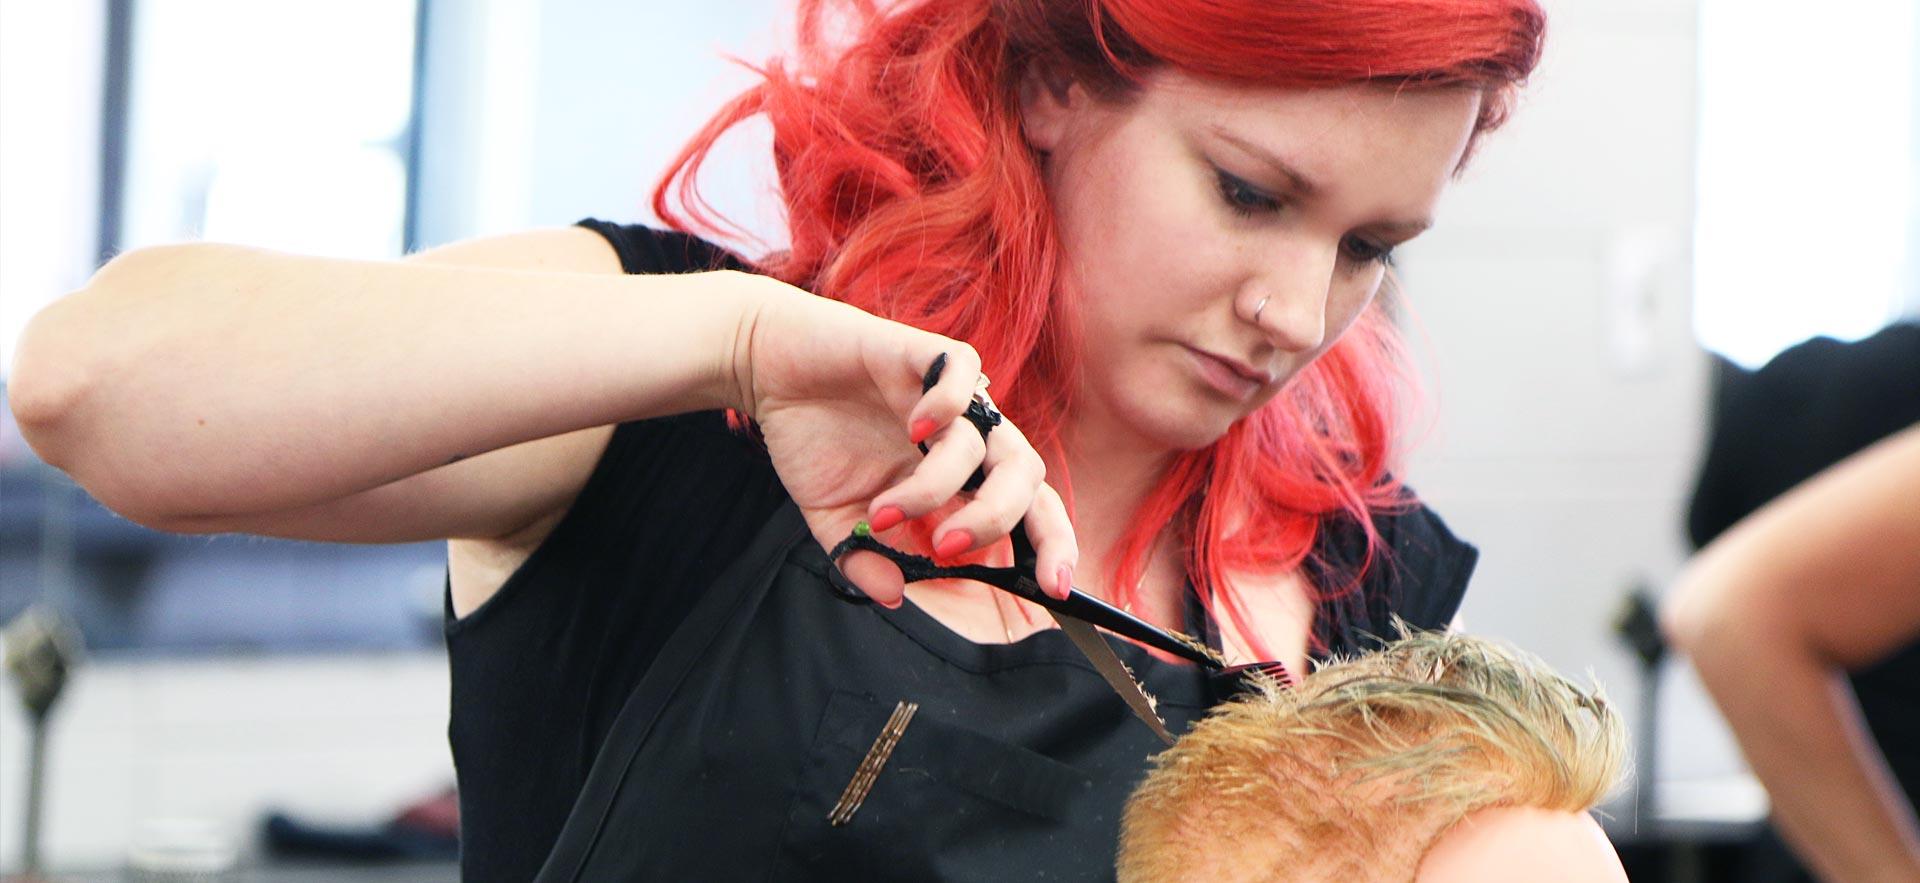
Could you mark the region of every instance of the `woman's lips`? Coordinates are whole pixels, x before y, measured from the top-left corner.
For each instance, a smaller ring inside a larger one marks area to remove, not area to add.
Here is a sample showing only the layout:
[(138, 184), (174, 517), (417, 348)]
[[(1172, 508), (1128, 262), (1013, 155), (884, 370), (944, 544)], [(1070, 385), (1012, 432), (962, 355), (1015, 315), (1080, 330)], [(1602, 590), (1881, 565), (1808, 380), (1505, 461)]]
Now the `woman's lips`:
[(1235, 399), (1246, 399), (1256, 394), (1272, 381), (1271, 374), (1257, 370), (1231, 359), (1190, 347), (1186, 347), (1202, 380), (1216, 391), (1227, 397)]

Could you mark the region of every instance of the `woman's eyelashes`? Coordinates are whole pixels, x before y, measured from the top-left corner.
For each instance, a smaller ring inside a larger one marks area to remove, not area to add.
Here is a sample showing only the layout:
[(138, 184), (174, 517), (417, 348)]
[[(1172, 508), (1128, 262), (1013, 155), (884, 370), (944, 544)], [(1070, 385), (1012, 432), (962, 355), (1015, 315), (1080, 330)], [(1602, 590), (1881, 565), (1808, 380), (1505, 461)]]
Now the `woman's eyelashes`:
[[(1221, 197), (1229, 210), (1244, 218), (1275, 214), (1285, 206), (1280, 198), (1224, 170), (1215, 168), (1215, 175)], [(1389, 267), (1393, 266), (1392, 254), (1393, 246), (1370, 241), (1359, 237), (1349, 236), (1343, 241), (1342, 248), (1348, 258), (1358, 263), (1377, 263)]]
[(1357, 237), (1348, 237), (1342, 246), (1353, 260), (1362, 263), (1378, 263), (1387, 267), (1394, 267), (1393, 254), (1393, 246), (1371, 242)]
[(1279, 199), (1231, 173), (1216, 168), (1215, 173), (1222, 198), (1231, 210), (1244, 217), (1276, 212), (1283, 206)]

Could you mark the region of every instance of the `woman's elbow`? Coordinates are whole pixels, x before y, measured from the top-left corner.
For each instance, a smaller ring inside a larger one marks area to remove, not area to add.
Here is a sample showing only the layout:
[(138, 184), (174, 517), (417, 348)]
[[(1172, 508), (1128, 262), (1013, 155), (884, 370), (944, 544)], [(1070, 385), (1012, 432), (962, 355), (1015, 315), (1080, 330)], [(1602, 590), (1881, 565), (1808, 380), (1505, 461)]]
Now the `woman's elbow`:
[(125, 443), (109, 418), (114, 406), (104, 403), (102, 384), (141, 362), (139, 331), (116, 305), (154, 284), (155, 272), (170, 272), (184, 246), (165, 246), (124, 253), (97, 272), (84, 287), (44, 307), (30, 319), (18, 339), (6, 382), (7, 405), (24, 441), (41, 460), (68, 473), (92, 495), (120, 514), (145, 524), (150, 507), (137, 475), (127, 474), (128, 457), (115, 455), (110, 446)]
[(30, 442), (47, 434), (42, 430), (63, 424), (85, 398), (92, 379), (100, 373), (99, 365), (125, 346), (126, 341), (116, 339), (114, 332), (128, 323), (113, 320), (113, 306), (127, 289), (140, 287), (156, 266), (166, 263), (180, 247), (165, 246), (122, 253), (95, 272), (84, 286), (48, 304), (31, 318), (18, 339), (7, 382), (8, 404)]
[(1743, 607), (1723, 583), (1707, 577), (1697, 559), (1695, 565), (1683, 573), (1660, 610), (1660, 625), (1667, 643), (1678, 652), (1694, 658), (1697, 666), (1702, 658), (1726, 651), (1729, 644), (1738, 644), (1743, 633), (1754, 630), (1754, 624), (1741, 621)]
[(1661, 612), (1661, 627), (1670, 646), (1691, 658), (1695, 670), (1707, 681), (1752, 667), (1755, 654), (1766, 654), (1772, 659), (1812, 658), (1808, 626), (1799, 607), (1760, 575), (1744, 567), (1720, 567), (1727, 561), (1698, 561), (1682, 575)]
[(67, 306), (63, 300), (43, 309), (31, 319), (19, 337), (7, 380), (7, 403), (24, 440), (42, 460), (65, 469), (71, 461), (72, 415), (78, 411), (90, 385), (94, 360), (84, 335), (65, 315)]
[[(92, 436), (76, 414), (84, 409), (75, 402), (84, 397), (84, 381), (59, 374), (67, 368), (56, 365), (43, 370), (27, 362), (24, 345), (21, 358), (15, 362), (15, 371), (9, 378), (8, 403), (22, 438), (40, 460), (66, 473), (97, 501), (119, 515), (147, 527), (165, 530), (164, 519), (150, 503), (151, 494), (140, 488), (132, 476), (114, 468), (112, 459), (99, 449), (102, 442)], [(23, 371), (22, 363), (32, 366)]]
[(8, 401), (22, 438), (42, 461), (64, 472), (97, 502), (124, 518), (151, 529), (182, 533), (177, 519), (157, 504), (163, 496), (122, 464), (123, 459), (100, 449), (106, 443), (74, 416), (81, 409), (72, 402), (85, 394), (58, 388), (68, 380), (56, 378), (39, 379), (28, 373), (29, 383), (16, 383), (23, 373), (17, 373), (9, 379)]
[(1706, 606), (1696, 594), (1683, 589), (1675, 592), (1662, 607), (1659, 620), (1661, 629), (1667, 643), (1676, 650), (1691, 655), (1702, 641), (1709, 613), (1701, 608)]

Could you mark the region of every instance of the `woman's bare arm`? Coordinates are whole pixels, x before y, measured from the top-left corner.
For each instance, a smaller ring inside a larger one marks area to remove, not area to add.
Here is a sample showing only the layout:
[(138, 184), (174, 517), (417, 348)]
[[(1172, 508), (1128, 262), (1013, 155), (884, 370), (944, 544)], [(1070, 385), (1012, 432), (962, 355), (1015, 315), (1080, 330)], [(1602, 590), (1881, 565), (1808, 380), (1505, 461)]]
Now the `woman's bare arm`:
[[(151, 526), (177, 530), (225, 530), (363, 541), (506, 534), (569, 498), (604, 440), (604, 426), (622, 420), (737, 403), (732, 350), (751, 297), (737, 274), (643, 277), (623, 276), (610, 248), (592, 231), (565, 228), (467, 243), (397, 262), (344, 261), (206, 244), (146, 249), (122, 255), (79, 291), (36, 315), (19, 345), (9, 397), (29, 444), (115, 510)], [(391, 517), (367, 520), (368, 508)]]
[(1920, 638), (1920, 428), (1915, 426), (1817, 476), (1749, 517), (1704, 549), (1684, 574), (1665, 618), (1669, 635), (1690, 654), (1705, 684), (1728, 718), (1751, 765), (1770, 793), (1781, 830), (1824, 878), (1838, 880), (1920, 880), (1920, 833), (1911, 804), (1899, 793), (1863, 722), (1845, 676)]
[[(823, 546), (892, 508), (901, 519), (930, 515), (955, 496), (976, 467), (987, 470), (987, 482), (936, 528), (980, 546), (999, 541), (1024, 517), (1043, 566), (1043, 585), (1058, 593), (1077, 553), (1064, 507), (1044, 483), (1044, 461), (1011, 425), (986, 436), (963, 416), (979, 374), (979, 355), (965, 343), (888, 320), (763, 276), (731, 272), (639, 277), (620, 274), (610, 249), (591, 230), (569, 229), (476, 243), (430, 257), (388, 263), (310, 258), (215, 244), (144, 249), (116, 259), (84, 288), (36, 315), (18, 347), (10, 400), (28, 443), (112, 509), (154, 528), (374, 542), (451, 537), (481, 544), (454, 548), (457, 601), (483, 597), (566, 509), (604, 446), (609, 424), (721, 406), (741, 408), (761, 425), (775, 470)], [(873, 553), (856, 552), (839, 562), (848, 578), (881, 602), (898, 605), (904, 585), (898, 568)], [(462, 562), (478, 563), (474, 593), (458, 591)], [(925, 458), (909, 442), (915, 425), (929, 428)], [(948, 370), (930, 390), (921, 381), (938, 359)]]

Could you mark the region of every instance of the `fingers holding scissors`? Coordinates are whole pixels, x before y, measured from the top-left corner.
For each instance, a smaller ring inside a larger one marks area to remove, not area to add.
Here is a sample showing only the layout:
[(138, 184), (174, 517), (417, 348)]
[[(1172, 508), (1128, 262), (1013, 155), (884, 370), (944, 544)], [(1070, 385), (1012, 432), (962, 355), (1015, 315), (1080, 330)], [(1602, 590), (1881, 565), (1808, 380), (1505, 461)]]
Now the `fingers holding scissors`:
[[(1072, 583), (1072, 571), (1077, 562), (1077, 542), (1062, 499), (1045, 481), (1045, 464), (1016, 427), (1009, 424), (996, 429), (989, 442), (985, 464), (986, 480), (966, 505), (949, 515), (933, 532), (937, 544), (952, 543), (951, 547), (936, 547), (936, 556), (948, 556), (999, 541), (1022, 522), (1036, 553), (1034, 580), (1047, 594), (1064, 599)], [(973, 541), (963, 548), (957, 540), (945, 540), (950, 536), (965, 536)]]
[[(914, 409), (914, 434), (926, 455), (907, 477), (875, 498), (868, 509), (873, 530), (885, 531), (904, 521), (932, 513), (966, 491), (973, 496), (933, 529), (934, 557), (949, 558), (1000, 541), (1024, 518), (1038, 555), (1037, 581), (1047, 593), (1065, 597), (1077, 559), (1077, 545), (1062, 500), (1045, 482), (1046, 464), (1023, 433), (1001, 415), (987, 390), (990, 381), (974, 367), (971, 383), (963, 382), (962, 368), (977, 365), (977, 356), (968, 350), (955, 359), (936, 358), (922, 377), (923, 399)], [(927, 431), (937, 418), (945, 418), (944, 424)]]
[[(977, 371), (977, 355), (966, 347), (955, 360), (942, 353), (935, 357), (921, 378), (922, 398), (911, 411), (910, 438), (924, 455), (909, 476), (873, 499), (869, 506), (869, 518), (875, 530), (886, 530), (903, 520), (923, 516), (946, 504), (959, 493), (975, 491), (982, 486), (996, 451), (1005, 446), (992, 444), (992, 431), (1005, 421), (986, 393), (987, 378)], [(941, 555), (957, 554), (973, 546), (957, 536), (946, 545), (938, 545)], [(960, 379), (969, 376), (948, 368), (953, 364), (976, 366), (971, 389)]]

